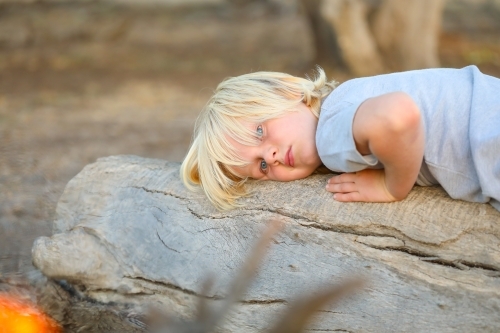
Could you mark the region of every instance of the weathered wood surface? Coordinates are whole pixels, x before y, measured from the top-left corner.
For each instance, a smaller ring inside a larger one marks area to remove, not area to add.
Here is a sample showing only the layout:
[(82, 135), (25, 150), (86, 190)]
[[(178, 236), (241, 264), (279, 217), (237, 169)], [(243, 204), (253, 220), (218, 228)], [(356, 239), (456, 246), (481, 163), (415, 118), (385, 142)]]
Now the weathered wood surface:
[(159, 302), (172, 312), (184, 316), (191, 315), (202, 284), (209, 272), (215, 275), (216, 283), (207, 297), (214, 303), (225, 295), (229, 281), (268, 221), (277, 218), (284, 223), (284, 230), (277, 236), (264, 264), (242, 303), (237, 306), (221, 331), (234, 332), (255, 332), (261, 330), (282, 311), (292, 296), (317, 290), (318, 285), (335, 282), (349, 276), (367, 276), (371, 282), (364, 291), (335, 307), (321, 312), (310, 329), (322, 331), (377, 332), (500, 332), (500, 214), (487, 204), (475, 204), (452, 200), (439, 188), (415, 188), (403, 202), (386, 204), (336, 203), (324, 189), (327, 176), (317, 175), (304, 180), (286, 183), (269, 182), (249, 185), (256, 194), (245, 199), (246, 208), (225, 212), (216, 211), (201, 194), (193, 194), (185, 189), (178, 176), (179, 164), (130, 156), (117, 156), (102, 159), (88, 166), (68, 184), (58, 204), (53, 237), (37, 239), (33, 248), (33, 262), (48, 277), (66, 280), (85, 289), (84, 294), (101, 302)]

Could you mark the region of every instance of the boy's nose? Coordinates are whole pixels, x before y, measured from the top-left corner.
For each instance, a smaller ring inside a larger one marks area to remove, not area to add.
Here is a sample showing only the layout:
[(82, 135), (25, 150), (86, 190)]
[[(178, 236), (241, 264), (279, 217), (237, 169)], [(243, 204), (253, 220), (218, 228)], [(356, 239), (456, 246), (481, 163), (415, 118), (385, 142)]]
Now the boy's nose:
[(277, 161), (278, 155), (278, 151), (277, 147), (273, 146), (269, 146), (264, 157), (265, 161), (269, 164), (273, 164)]

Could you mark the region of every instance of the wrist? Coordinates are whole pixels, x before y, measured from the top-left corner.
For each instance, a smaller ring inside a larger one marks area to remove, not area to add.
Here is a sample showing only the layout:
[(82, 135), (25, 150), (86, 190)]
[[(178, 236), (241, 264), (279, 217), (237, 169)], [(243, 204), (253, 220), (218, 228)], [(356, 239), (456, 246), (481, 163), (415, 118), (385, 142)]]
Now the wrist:
[(416, 181), (418, 174), (418, 170), (413, 178), (413, 172), (409, 173), (405, 173), (402, 177), (396, 177), (386, 170), (385, 171), (385, 187), (387, 191), (388, 196), (389, 196), (395, 201), (399, 201), (405, 199), (408, 195)]

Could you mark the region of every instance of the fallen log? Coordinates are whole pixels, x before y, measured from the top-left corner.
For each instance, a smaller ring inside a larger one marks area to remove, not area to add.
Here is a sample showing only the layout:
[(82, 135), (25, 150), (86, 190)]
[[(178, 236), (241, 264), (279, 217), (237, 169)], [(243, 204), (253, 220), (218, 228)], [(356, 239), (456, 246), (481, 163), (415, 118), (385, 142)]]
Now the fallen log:
[[(33, 245), (33, 262), (46, 276), (57, 281), (66, 281), (85, 297), (99, 304), (158, 304), (177, 317), (191, 317), (200, 296), (216, 306), (224, 298), (236, 268), (244, 261), (247, 252), (269, 221), (278, 219), (285, 227), (275, 238), (268, 255), (255, 280), (219, 330), (223, 332), (255, 332), (264, 330), (287, 306), (296, 295), (312, 293), (321, 285), (337, 282), (347, 277), (366, 277), (370, 282), (364, 291), (335, 306), (321, 311), (308, 329), (320, 331), (375, 332), (470, 332), (500, 332), (500, 213), (488, 205), (453, 200), (439, 187), (415, 188), (404, 201), (388, 204), (335, 202), (324, 188), (328, 175), (315, 175), (306, 179), (287, 183), (271, 182), (248, 184), (254, 195), (243, 199), (245, 208), (224, 212), (215, 210), (203, 195), (187, 191), (178, 177), (179, 164), (133, 156), (116, 156), (100, 159), (84, 168), (67, 186), (57, 206), (53, 237), (38, 238)], [(216, 278), (210, 291), (202, 291), (202, 284), (210, 274)]]

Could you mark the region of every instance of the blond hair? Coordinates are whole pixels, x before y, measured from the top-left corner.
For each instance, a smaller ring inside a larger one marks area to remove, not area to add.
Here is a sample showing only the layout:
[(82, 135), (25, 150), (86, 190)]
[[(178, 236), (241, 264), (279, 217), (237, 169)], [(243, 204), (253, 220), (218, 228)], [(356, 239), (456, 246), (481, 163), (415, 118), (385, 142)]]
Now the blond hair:
[(230, 167), (234, 166), (239, 167), (247, 165), (248, 161), (242, 160), (237, 151), (229, 142), (228, 137), (242, 144), (249, 146), (257, 146), (259, 141), (255, 133), (244, 124), (257, 124), (282, 116), (286, 113), (295, 111), (298, 103), (305, 103), (317, 118), (319, 114), (322, 100), (337, 86), (335, 81), (327, 82), (325, 72), (318, 66), (316, 77), (312, 79), (295, 77), (284, 73), (272, 72), (257, 72), (226, 79), (218, 85), (213, 95), (200, 114), (196, 122), (192, 144), (181, 166), (180, 172), (181, 178), (188, 189), (195, 191), (202, 189), (210, 201), (220, 210), (227, 210), (241, 205), (237, 203), (237, 199), (248, 194), (243, 185), (247, 179), (236, 174)]

